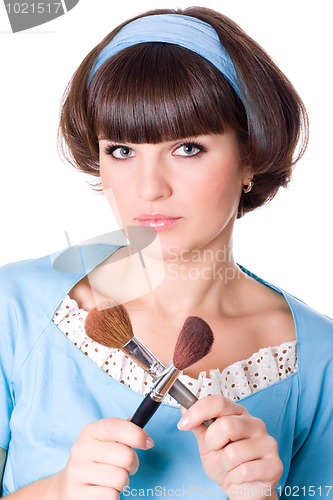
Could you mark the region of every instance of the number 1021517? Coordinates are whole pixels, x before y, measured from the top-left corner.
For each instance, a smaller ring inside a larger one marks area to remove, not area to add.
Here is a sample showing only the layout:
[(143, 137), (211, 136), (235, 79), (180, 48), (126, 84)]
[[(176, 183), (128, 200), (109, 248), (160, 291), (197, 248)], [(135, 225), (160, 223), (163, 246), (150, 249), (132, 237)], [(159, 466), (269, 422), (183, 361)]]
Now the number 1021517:
[(299, 497), (307, 498), (310, 497), (328, 497), (332, 495), (333, 499), (333, 485), (327, 486), (297, 486), (293, 486), (277, 487), (276, 490), (279, 496), (283, 495), (285, 497), (292, 497), (290, 498)]
[(24, 2), (22, 3), (16, 2), (12, 4), (10, 3), (6, 4), (6, 7), (8, 14), (52, 14), (57, 14), (62, 7), (62, 2), (55, 3), (33, 2)]

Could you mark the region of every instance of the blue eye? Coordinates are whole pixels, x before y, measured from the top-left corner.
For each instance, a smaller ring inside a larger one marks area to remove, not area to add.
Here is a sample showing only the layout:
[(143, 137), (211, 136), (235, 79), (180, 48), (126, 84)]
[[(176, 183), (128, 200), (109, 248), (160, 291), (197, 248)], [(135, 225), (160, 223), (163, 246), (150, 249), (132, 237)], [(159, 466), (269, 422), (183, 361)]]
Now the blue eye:
[(193, 142), (188, 142), (181, 145), (174, 151), (173, 155), (177, 156), (188, 157), (192, 157), (196, 156), (202, 152), (206, 152), (207, 148), (204, 146), (200, 144)]
[(115, 146), (110, 146), (105, 149), (105, 153), (112, 156), (116, 159), (125, 160), (123, 159), (129, 158), (134, 156), (134, 151), (129, 147), (128, 146), (114, 145)]

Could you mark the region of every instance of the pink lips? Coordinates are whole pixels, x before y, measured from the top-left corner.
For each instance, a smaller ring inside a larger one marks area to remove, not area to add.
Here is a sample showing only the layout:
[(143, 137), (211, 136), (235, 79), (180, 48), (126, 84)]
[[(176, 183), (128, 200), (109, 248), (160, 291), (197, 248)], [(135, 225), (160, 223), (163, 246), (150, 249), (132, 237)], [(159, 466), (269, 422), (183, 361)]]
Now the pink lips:
[(180, 217), (174, 217), (167, 215), (159, 213), (154, 213), (152, 214), (146, 214), (140, 215), (137, 219), (140, 225), (144, 226), (149, 227), (158, 231), (169, 228), (176, 223), (182, 218)]

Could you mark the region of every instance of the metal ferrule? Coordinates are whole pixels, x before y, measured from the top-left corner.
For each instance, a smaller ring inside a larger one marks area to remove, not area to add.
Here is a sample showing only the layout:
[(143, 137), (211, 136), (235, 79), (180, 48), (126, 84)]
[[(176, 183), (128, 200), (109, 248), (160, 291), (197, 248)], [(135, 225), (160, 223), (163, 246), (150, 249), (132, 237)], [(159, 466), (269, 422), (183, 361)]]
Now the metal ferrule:
[[(165, 390), (157, 389), (158, 394), (156, 397), (162, 400), (166, 393), (170, 391), (171, 396), (179, 403), (186, 408), (188, 408), (194, 404), (197, 400), (196, 396), (180, 381), (176, 379), (179, 373), (177, 370), (173, 379), (169, 372), (170, 366), (174, 366), (172, 362), (165, 368), (163, 364), (134, 336), (131, 340), (124, 345), (121, 350), (124, 352), (145, 371), (152, 376), (153, 379), (158, 381), (158, 388), (164, 383), (165, 379), (164, 377), (170, 376), (170, 379), (166, 385)], [(208, 426), (212, 421), (204, 422)], [(164, 395), (160, 396), (158, 395), (162, 393), (164, 392)]]
[(180, 372), (174, 365), (172, 361), (171, 361), (162, 373), (151, 390), (150, 395), (151, 399), (157, 402), (161, 402), (172, 387), (178, 376)]
[(164, 367), (150, 351), (135, 337), (133, 338), (123, 346), (122, 350), (126, 353), (140, 366), (149, 374), (155, 379), (159, 377), (163, 373)]

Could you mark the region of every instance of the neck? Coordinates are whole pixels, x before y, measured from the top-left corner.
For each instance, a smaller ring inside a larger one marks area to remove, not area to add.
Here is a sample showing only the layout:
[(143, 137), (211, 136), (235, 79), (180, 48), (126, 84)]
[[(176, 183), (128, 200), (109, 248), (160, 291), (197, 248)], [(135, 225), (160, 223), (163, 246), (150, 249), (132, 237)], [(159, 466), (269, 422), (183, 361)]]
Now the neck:
[(99, 266), (89, 274), (89, 282), (94, 294), (96, 303), (101, 302), (101, 298), (113, 298), (133, 310), (145, 310), (162, 319), (166, 317), (170, 319), (171, 315), (186, 317), (192, 315), (200, 316), (200, 312), (213, 315), (220, 315), (234, 307), (240, 286), (246, 277), (234, 261), (232, 246), (232, 236), (231, 232), (226, 236), (221, 234), (203, 248), (187, 251), (170, 251), (162, 258), (161, 253), (149, 246), (141, 252), (136, 252), (130, 247), (123, 248), (116, 252), (103, 266)]
[[(231, 301), (236, 288), (244, 277), (244, 273), (238, 267), (234, 260), (231, 241), (224, 244), (217, 242), (199, 250), (188, 252), (183, 252), (179, 255), (175, 254), (163, 261), (164, 278), (157, 286), (150, 286), (150, 292), (139, 299), (142, 305), (162, 316), (179, 315), (199, 315), (200, 310), (205, 311), (209, 314), (217, 314), (221, 312), (221, 304), (226, 304)], [(148, 269), (161, 267), (161, 261), (157, 262), (150, 257), (144, 256)], [(149, 280), (149, 273), (146, 274)]]

